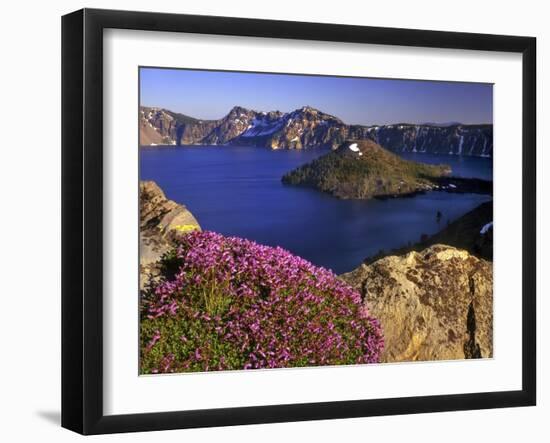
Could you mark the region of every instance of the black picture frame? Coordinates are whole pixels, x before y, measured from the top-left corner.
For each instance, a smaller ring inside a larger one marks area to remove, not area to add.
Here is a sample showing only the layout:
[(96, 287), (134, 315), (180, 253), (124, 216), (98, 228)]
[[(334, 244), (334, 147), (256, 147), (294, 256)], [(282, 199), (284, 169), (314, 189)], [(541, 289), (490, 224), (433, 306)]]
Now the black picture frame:
[[(64, 16), (62, 20), (62, 426), (82, 434), (94, 434), (325, 419), (525, 406), (536, 404), (536, 38), (388, 28), (156, 13), (83, 9)], [(523, 193), (522, 272), (522, 390), (511, 391), (311, 403), (121, 415), (103, 415), (103, 320), (102, 277), (103, 255), (103, 146), (103, 31), (108, 28), (307, 40), (508, 52), (522, 54), (523, 74), (522, 123)]]

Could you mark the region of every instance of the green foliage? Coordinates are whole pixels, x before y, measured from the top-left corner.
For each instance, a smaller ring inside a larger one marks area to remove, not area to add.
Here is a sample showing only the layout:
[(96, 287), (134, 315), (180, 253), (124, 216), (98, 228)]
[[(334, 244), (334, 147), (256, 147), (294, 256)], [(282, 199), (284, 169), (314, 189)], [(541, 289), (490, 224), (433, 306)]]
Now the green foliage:
[(292, 185), (304, 185), (311, 186), (341, 198), (365, 198), (413, 193), (427, 188), (435, 183), (435, 179), (449, 173), (449, 167), (444, 165), (431, 165), (405, 160), (393, 154), (371, 141), (360, 141), (356, 143), (359, 147), (360, 152), (355, 152), (349, 149), (350, 142), (347, 142), (338, 149), (323, 156), (286, 174), (283, 178), (283, 182)]
[[(238, 349), (231, 341), (225, 339), (218, 331), (222, 325), (213, 320), (205, 321), (201, 316), (193, 317), (188, 315), (185, 322), (177, 317), (165, 317), (153, 319), (146, 319), (141, 322), (140, 343), (141, 357), (141, 373), (155, 373), (173, 361), (184, 362), (180, 370), (189, 371), (195, 371), (214, 370), (222, 368), (242, 368), (246, 362), (245, 354)], [(150, 338), (155, 336), (159, 337), (158, 343)], [(174, 338), (168, 341), (166, 337)], [(188, 358), (192, 354), (195, 358)], [(206, 367), (204, 362), (208, 362)]]

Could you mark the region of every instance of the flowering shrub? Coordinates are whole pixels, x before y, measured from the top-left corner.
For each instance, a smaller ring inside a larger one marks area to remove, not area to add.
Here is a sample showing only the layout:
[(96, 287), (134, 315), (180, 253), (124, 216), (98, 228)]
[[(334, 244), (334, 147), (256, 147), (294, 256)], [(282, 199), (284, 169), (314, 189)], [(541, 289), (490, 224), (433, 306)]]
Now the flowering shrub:
[(383, 339), (378, 321), (369, 315), (358, 293), (328, 270), (314, 266), (305, 260), (282, 249), (263, 246), (245, 239), (224, 236), (211, 232), (194, 231), (178, 237), (178, 248), (163, 257), (161, 265), (164, 278), (143, 302), (141, 324), (141, 373), (151, 373), (352, 364), (377, 362), (383, 346)]

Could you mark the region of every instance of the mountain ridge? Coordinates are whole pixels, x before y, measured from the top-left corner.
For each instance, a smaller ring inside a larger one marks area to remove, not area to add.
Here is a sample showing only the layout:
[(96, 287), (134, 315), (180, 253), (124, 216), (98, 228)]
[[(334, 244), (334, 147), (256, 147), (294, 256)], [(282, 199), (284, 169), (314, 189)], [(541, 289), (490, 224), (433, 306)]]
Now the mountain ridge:
[(141, 106), (139, 112), (140, 146), (169, 145), (229, 145), (234, 144), (275, 149), (336, 148), (348, 139), (361, 140), (371, 140), (392, 152), (412, 152), (487, 157), (492, 157), (493, 149), (493, 124), (459, 124), (447, 125), (398, 123), (389, 125), (369, 125), (347, 124), (337, 117), (309, 106), (304, 106), (291, 112), (272, 111), (268, 112), (251, 110), (240, 106), (234, 106), (226, 116), (216, 120), (203, 120), (162, 108)]

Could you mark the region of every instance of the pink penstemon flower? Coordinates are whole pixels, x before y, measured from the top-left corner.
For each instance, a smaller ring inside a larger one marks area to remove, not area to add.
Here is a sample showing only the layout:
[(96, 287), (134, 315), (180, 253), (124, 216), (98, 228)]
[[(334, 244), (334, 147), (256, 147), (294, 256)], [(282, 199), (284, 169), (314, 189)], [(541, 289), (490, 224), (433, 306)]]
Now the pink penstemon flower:
[[(271, 367), (288, 367), (307, 364), (340, 364), (377, 362), (384, 346), (379, 322), (371, 317), (358, 292), (339, 279), (329, 270), (315, 266), (281, 248), (263, 246), (248, 240), (235, 237), (226, 237), (209, 231), (195, 232), (182, 235), (175, 253), (179, 269), (174, 278), (160, 283), (154, 292), (154, 296), (144, 304), (144, 321), (160, 325), (151, 338), (145, 337), (143, 360), (158, 358), (164, 359), (151, 364), (153, 369), (160, 371), (237, 369)], [(167, 318), (178, 322), (184, 327), (195, 327), (195, 332), (171, 337), (169, 332), (159, 332)], [(233, 349), (235, 353), (231, 359), (218, 353)], [(184, 346), (176, 359), (172, 351), (176, 346)], [(163, 357), (158, 357), (158, 349), (167, 349)], [(154, 345), (159, 347), (154, 355), (149, 353)], [(222, 342), (211, 342), (213, 336)]]

